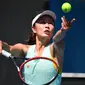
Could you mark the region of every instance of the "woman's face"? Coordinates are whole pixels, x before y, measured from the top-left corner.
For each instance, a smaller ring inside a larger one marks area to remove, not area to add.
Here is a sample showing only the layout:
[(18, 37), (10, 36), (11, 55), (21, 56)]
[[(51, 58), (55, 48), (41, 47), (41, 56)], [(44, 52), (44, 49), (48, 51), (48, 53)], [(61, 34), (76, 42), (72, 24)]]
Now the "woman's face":
[(54, 21), (50, 16), (46, 15), (41, 17), (36, 21), (36, 22), (34, 27), (32, 28), (34, 32), (35, 32), (37, 36), (41, 37), (48, 38), (50, 39), (52, 36), (54, 29)]

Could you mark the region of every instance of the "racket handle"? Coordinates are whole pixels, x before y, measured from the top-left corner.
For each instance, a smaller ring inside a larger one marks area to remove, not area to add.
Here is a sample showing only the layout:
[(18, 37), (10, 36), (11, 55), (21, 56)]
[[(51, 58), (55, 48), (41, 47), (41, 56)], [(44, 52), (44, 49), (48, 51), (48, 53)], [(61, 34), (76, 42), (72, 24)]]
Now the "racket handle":
[(2, 50), (2, 55), (8, 58), (11, 57), (11, 53), (8, 52), (4, 50)]

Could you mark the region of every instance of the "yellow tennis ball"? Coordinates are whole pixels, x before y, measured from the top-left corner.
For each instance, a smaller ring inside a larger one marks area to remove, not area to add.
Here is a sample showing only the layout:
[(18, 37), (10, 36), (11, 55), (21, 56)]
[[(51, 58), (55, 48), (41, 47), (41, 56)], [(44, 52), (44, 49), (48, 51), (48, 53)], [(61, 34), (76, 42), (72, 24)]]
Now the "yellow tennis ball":
[(61, 8), (64, 13), (66, 13), (70, 12), (72, 7), (70, 3), (66, 2), (64, 3), (63, 3)]

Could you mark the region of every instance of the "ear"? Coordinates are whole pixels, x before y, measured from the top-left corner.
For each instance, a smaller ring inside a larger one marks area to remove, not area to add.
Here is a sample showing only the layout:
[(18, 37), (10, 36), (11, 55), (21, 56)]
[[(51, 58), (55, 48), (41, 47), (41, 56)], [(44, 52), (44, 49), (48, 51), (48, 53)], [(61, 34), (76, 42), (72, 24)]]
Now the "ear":
[(35, 34), (36, 33), (36, 29), (33, 25), (32, 30)]

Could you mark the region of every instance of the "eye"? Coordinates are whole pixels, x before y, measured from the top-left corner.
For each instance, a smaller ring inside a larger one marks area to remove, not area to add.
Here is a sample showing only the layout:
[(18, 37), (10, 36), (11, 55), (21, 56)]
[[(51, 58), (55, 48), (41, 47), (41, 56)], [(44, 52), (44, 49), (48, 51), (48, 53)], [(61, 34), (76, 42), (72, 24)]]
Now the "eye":
[(48, 23), (54, 25), (54, 22), (50, 22)]
[(50, 20), (42, 19), (43, 20), (38, 20), (37, 23), (42, 24), (46, 24), (47, 23), (53, 25), (54, 25), (54, 21)]
[(39, 21), (38, 23), (43, 24), (47, 23), (44, 21)]
[(46, 24), (46, 23), (54, 25), (54, 22), (46, 21), (39, 21), (38, 23), (42, 24)]

